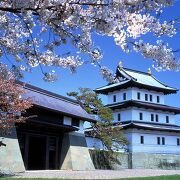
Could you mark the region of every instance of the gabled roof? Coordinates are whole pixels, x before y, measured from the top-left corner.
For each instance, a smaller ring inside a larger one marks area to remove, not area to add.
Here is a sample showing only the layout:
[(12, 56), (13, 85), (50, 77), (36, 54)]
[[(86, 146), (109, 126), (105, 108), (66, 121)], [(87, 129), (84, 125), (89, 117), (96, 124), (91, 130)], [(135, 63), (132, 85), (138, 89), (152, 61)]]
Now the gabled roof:
[(162, 104), (152, 103), (139, 101), (133, 100), (129, 100), (127, 101), (126, 101), (118, 103), (111, 104), (105, 105), (108, 107), (114, 110), (115, 109), (120, 109), (130, 107), (135, 107), (147, 109), (159, 110), (164, 111), (172, 112), (176, 114), (180, 114), (180, 108), (170, 106)]
[(24, 87), (26, 91), (27, 92), (25, 96), (27, 97), (31, 97), (33, 99), (33, 103), (35, 106), (43, 108), (49, 110), (47, 111), (52, 111), (66, 115), (70, 117), (78, 118), (81, 120), (93, 122), (96, 122), (96, 120), (90, 115), (80, 106), (78, 102), (69, 98), (53, 93), (37, 87), (33, 86), (29, 84), (25, 84), (25, 87)]
[(155, 78), (151, 73), (147, 73), (130, 69), (121, 67), (118, 66), (116, 72), (114, 83), (106, 85), (107, 86), (101, 87), (96, 89), (95, 92), (99, 93), (106, 94), (109, 92), (111, 92), (124, 88), (132, 87), (136, 87), (155, 91), (162, 92), (165, 94), (176, 93), (177, 91), (177, 89), (164, 84)]

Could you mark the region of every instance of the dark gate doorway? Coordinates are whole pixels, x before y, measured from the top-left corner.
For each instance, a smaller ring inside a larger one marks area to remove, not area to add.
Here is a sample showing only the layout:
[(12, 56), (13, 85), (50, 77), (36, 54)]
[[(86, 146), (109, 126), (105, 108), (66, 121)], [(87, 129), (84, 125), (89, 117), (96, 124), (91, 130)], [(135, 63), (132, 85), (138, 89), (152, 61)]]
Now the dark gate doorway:
[(26, 170), (40, 170), (51, 169), (53, 170), (61, 168), (61, 159), (64, 155), (61, 150), (63, 149), (62, 142), (64, 137), (64, 133), (71, 132), (77, 130), (77, 128), (63, 124), (63, 115), (59, 113), (52, 112), (45, 109), (33, 106), (33, 108), (28, 110), (27, 117), (33, 115), (37, 115), (37, 117), (30, 118), (26, 120), (26, 123), (17, 123), (16, 125), (17, 135), (22, 156)]
[(40, 137), (34, 136), (29, 136), (29, 144), (28, 161), (28, 169), (31, 170), (41, 170), (45, 169), (46, 161), (46, 137), (44, 137), (38, 136)]

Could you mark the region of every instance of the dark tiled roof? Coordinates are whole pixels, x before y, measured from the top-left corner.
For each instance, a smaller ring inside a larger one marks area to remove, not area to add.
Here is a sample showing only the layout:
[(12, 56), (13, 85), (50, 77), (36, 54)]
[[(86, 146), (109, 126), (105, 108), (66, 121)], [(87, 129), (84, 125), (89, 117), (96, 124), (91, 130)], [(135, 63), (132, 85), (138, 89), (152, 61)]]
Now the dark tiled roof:
[(157, 104), (153, 103), (145, 102), (133, 100), (129, 100), (129, 101), (120, 102), (120, 103), (109, 104), (106, 106), (112, 109), (118, 109), (118, 108), (120, 109), (129, 107), (133, 107), (133, 106), (135, 107), (149, 109), (160, 110), (165, 111), (172, 112), (176, 114), (180, 114), (180, 108), (169, 106), (161, 104)]
[(44, 90), (28, 84), (25, 84), (25, 88), (27, 92), (26, 96), (31, 97), (32, 97), (34, 105), (37, 106), (41, 107), (50, 111), (55, 111), (71, 117), (75, 117), (85, 121), (96, 122), (96, 120), (90, 115), (79, 105), (77, 101), (71, 99), (54, 93)]
[(139, 129), (152, 130), (157, 131), (155, 130), (162, 131), (177, 132), (179, 133), (180, 131), (180, 126), (174, 125), (170, 124), (172, 125), (168, 125), (157, 123), (158, 124), (154, 123), (145, 122), (133, 121), (128, 121), (123, 123), (120, 125), (124, 128), (123, 129), (135, 128)]
[(95, 92), (99, 93), (106, 94), (109, 92), (111, 92), (125, 88), (132, 87), (137, 87), (142, 89), (153, 90), (158, 92), (162, 92), (165, 94), (176, 93), (178, 90), (169, 86), (164, 84), (155, 78), (154, 76), (144, 72), (133, 70), (125, 68), (121, 68), (117, 67), (116, 76), (116, 82), (112, 84), (109, 84), (105, 86), (95, 89)]

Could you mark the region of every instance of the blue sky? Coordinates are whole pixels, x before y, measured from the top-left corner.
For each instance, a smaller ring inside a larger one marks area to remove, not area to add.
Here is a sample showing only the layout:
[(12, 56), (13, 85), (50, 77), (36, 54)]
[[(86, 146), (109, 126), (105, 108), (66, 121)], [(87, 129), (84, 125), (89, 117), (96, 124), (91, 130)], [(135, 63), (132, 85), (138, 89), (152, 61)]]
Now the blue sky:
[[(121, 51), (120, 47), (116, 46), (113, 39), (109, 37), (93, 35), (93, 39), (98, 46), (102, 49), (104, 56), (101, 64), (106, 66), (115, 71), (117, 65), (119, 61), (123, 61), (123, 66), (129, 68), (144, 71), (146, 72), (149, 67), (151, 67), (152, 74), (158, 79), (162, 82), (176, 88), (180, 89), (180, 72), (174, 72), (170, 71), (158, 72), (152, 68), (152, 61), (149, 59), (144, 59), (141, 54), (133, 52), (127, 54)], [(57, 69), (59, 75), (59, 79), (57, 82), (51, 83), (44, 82), (42, 79), (42, 76), (39, 69), (35, 69), (33, 73), (26, 75), (23, 81), (47, 90), (66, 96), (66, 92), (75, 91), (80, 87), (86, 87), (94, 89), (101, 86), (105, 85), (107, 83), (102, 77), (99, 72), (98, 68), (88, 64), (87, 65), (81, 66), (78, 70), (76, 74), (71, 74), (69, 70), (65, 69)], [(180, 17), (180, 1), (177, 1), (174, 6), (167, 9), (164, 14), (164, 18), (171, 19), (171, 17)], [(167, 95), (165, 103), (174, 106), (180, 107), (180, 91), (175, 95)], [(175, 49), (179, 48), (180, 38), (180, 34), (176, 34), (173, 38), (164, 38), (169, 44), (169, 46)], [(145, 41), (153, 43), (155, 40), (151, 34), (145, 37)], [(67, 51), (71, 50), (71, 46), (66, 45), (68, 46), (64, 47), (67, 48)], [(104, 102), (106, 103), (106, 98), (103, 97)], [(179, 52), (176, 57), (180, 56)], [(180, 116), (179, 121), (180, 123)]]

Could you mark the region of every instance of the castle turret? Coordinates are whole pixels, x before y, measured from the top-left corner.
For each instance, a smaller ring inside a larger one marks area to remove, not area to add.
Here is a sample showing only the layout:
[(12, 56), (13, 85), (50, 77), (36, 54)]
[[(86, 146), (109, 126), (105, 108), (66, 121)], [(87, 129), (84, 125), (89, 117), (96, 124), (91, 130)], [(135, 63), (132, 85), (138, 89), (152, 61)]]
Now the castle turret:
[[(174, 157), (176, 161), (175, 155), (179, 155), (178, 158), (180, 158), (180, 126), (176, 125), (175, 120), (175, 115), (180, 113), (180, 108), (169, 106), (164, 104), (165, 95), (170, 94), (175, 94), (178, 90), (163, 83), (156, 79), (152, 74), (150, 69), (148, 69), (148, 72), (143, 72), (126, 68), (123, 67), (121, 62), (117, 68), (114, 83), (98, 88), (94, 92), (107, 95), (108, 99), (107, 107), (109, 107), (113, 110), (114, 116), (114, 125), (118, 126), (120, 121), (123, 128), (124, 128), (124, 132), (130, 143), (128, 149), (128, 150), (136, 160), (131, 159), (132, 161), (132, 165), (135, 168), (144, 168), (147, 164), (147, 158), (157, 158), (156, 154), (165, 154), (164, 159), (170, 159), (170, 157)], [(141, 154), (142, 157), (141, 164), (137, 162)], [(146, 159), (143, 159), (143, 156), (146, 156)]]

